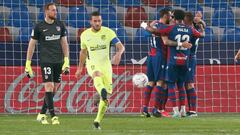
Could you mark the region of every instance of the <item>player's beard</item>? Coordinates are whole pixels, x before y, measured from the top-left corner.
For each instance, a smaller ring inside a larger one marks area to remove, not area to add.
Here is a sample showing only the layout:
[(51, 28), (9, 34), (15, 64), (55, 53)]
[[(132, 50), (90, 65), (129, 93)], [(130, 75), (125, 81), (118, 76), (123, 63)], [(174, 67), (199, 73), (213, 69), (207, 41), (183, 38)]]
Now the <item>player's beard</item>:
[(166, 20), (166, 24), (169, 24), (170, 22), (170, 20)]
[(95, 26), (91, 27), (95, 30), (93, 31), (99, 31), (101, 28), (100, 24), (99, 26)]
[(48, 15), (49, 19), (54, 20), (56, 20), (56, 16), (49, 16)]

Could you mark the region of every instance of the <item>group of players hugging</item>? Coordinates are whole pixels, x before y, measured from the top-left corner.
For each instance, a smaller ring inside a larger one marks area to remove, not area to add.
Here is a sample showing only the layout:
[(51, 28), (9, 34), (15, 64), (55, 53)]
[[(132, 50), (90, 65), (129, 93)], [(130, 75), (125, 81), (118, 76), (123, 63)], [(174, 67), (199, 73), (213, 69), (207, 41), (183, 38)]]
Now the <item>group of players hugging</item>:
[[(144, 101), (142, 110), (142, 114), (147, 117), (151, 117), (151, 114), (156, 117), (171, 117), (175, 118), (184, 117), (197, 117), (196, 106), (196, 102), (197, 98), (196, 91), (194, 87), (194, 82), (196, 67), (196, 53), (198, 45), (199, 38), (203, 38), (205, 34), (204, 30), (206, 25), (202, 18), (201, 12), (196, 12), (195, 16), (190, 12), (186, 12), (180, 9), (172, 10), (165, 8), (160, 11), (160, 19), (154, 21), (149, 24), (145, 22), (141, 22), (141, 26), (145, 31), (145, 36), (150, 38), (150, 48), (149, 55), (147, 61), (147, 74), (149, 81), (144, 91)], [(154, 91), (154, 107), (149, 114), (149, 103), (151, 96), (152, 91)], [(165, 106), (168, 100), (173, 110), (173, 114), (171, 115), (165, 110)], [(185, 97), (187, 97), (188, 105), (188, 111), (186, 111), (185, 101)], [(176, 91), (178, 91), (178, 100), (176, 99)], [(179, 102), (177, 105), (177, 101)]]

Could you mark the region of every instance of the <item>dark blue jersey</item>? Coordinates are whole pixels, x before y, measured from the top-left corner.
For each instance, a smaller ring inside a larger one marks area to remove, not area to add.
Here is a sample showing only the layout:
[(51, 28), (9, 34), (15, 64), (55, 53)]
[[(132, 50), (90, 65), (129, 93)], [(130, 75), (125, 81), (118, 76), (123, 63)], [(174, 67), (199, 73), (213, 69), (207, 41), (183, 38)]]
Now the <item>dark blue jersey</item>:
[(190, 55), (191, 57), (195, 57), (196, 55), (198, 46), (199, 38), (194, 38), (196, 37), (192, 38), (191, 42), (192, 46), (190, 50)]
[[(159, 31), (156, 33), (160, 33), (162, 35), (168, 35), (168, 38), (171, 40), (178, 42), (182, 42), (186, 41), (191, 42), (191, 41), (194, 37), (198, 38), (201, 37), (201, 34), (194, 29), (190, 27), (183, 24), (175, 24), (177, 25), (173, 25), (161, 30), (157, 30)], [(168, 49), (168, 64), (175, 65), (187, 65), (190, 53), (190, 49), (185, 48), (180, 46), (169, 46)]]

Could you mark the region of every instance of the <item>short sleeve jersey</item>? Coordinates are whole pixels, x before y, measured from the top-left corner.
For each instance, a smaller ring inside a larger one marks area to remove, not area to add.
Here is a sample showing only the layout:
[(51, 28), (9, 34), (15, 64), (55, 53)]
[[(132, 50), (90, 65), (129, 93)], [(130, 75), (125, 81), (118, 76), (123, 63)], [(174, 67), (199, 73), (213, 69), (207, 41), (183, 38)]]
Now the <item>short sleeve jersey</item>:
[(33, 28), (32, 33), (31, 35), (32, 39), (38, 40), (38, 41), (40, 45), (40, 63), (63, 63), (63, 52), (61, 44), (61, 37), (63, 37), (67, 34), (65, 26), (62, 22), (55, 20), (53, 24), (48, 24), (47, 22), (43, 21), (35, 25), (34, 30)]
[[(181, 24), (178, 24), (170, 26), (165, 29), (160, 30), (157, 32), (164, 35), (168, 35), (170, 40), (176, 41), (179, 42), (189, 41), (190, 42), (193, 38), (197, 38), (201, 37), (201, 34), (194, 29), (185, 25)], [(188, 63), (190, 53), (190, 49), (183, 48), (183, 47), (176, 46), (171, 46), (169, 47), (168, 48), (168, 63), (172, 65), (187, 65)]]
[(81, 49), (87, 49), (88, 53), (87, 63), (89, 62), (97, 64), (102, 64), (106, 62), (110, 62), (110, 46), (111, 44), (115, 44), (120, 41), (119, 40), (116, 35), (114, 31), (106, 27), (104, 27), (102, 26), (100, 30), (96, 32), (92, 31), (92, 28), (87, 29), (82, 33), (80, 38), (81, 40)]

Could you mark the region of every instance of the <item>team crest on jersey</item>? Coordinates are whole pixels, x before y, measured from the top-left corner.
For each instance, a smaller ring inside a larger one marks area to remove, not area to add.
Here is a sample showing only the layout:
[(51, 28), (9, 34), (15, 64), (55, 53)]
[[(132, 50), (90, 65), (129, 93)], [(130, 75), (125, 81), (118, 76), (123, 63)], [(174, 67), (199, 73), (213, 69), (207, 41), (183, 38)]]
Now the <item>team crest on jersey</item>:
[(106, 35), (102, 35), (101, 38), (103, 40), (105, 40), (106, 39)]
[(56, 26), (56, 30), (59, 31), (62, 29), (58, 26)]
[(45, 75), (45, 79), (47, 80), (48, 79), (48, 75)]

